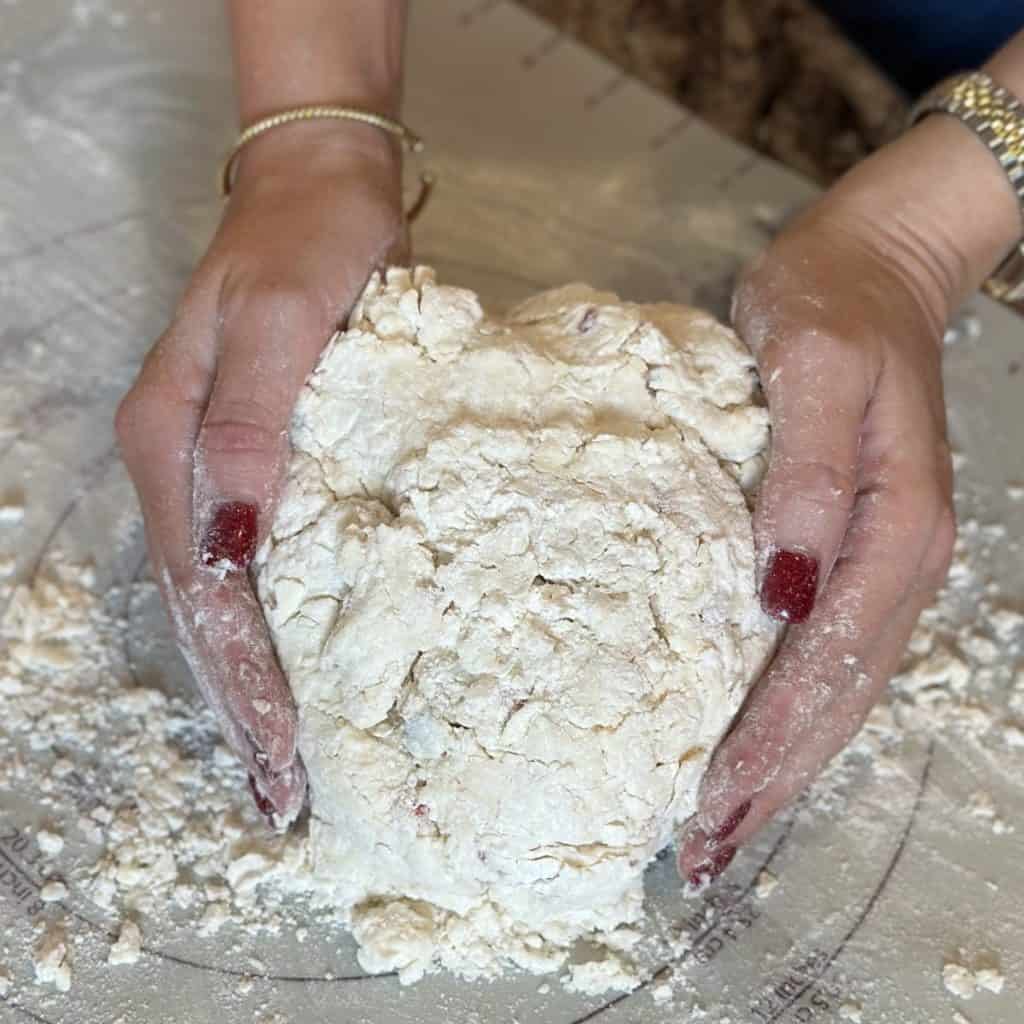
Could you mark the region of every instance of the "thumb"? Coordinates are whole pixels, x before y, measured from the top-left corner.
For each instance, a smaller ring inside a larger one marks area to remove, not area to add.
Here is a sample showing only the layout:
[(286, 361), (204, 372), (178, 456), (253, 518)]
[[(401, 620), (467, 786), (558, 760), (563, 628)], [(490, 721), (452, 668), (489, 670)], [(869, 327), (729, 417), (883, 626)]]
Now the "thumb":
[(247, 290), (224, 316), (216, 377), (199, 431), (195, 453), (195, 520), (201, 557), (208, 564), (224, 554), (238, 565), (247, 562), (253, 551), (237, 553), (249, 557), (231, 558), (231, 532), (217, 527), (230, 525), (221, 509), (228, 504), (236, 509), (235, 516), (258, 519), (259, 535), (265, 534), (287, 452), (287, 426), (296, 396), (333, 328), (328, 305), (302, 293), (277, 287), (260, 287)]
[(200, 568), (193, 585), (178, 598), (198, 682), (235, 739), (234, 746), (255, 761), (253, 784), (259, 796), (270, 801), (281, 820), (288, 820), (301, 801), (302, 779), (296, 760), (295, 714), (291, 694), (278, 666), (261, 611), (245, 569), (269, 528), (288, 450), (287, 425), (296, 396), (333, 328), (330, 306), (300, 292), (284, 292), (279, 288), (252, 290), (224, 319), (215, 381), (196, 437), (193, 480), (193, 532), (198, 564), (220, 570), (214, 575)]

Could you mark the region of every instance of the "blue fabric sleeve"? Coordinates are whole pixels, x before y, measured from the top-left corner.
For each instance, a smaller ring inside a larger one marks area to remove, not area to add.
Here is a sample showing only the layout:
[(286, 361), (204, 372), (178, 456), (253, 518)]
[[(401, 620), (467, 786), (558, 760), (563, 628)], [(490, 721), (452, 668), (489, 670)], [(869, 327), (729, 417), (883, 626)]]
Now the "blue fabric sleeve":
[(819, 4), (863, 51), (911, 94), (920, 93), (940, 79), (957, 71), (976, 68), (1017, 31), (1024, 27), (1024, 0), (819, 0)]

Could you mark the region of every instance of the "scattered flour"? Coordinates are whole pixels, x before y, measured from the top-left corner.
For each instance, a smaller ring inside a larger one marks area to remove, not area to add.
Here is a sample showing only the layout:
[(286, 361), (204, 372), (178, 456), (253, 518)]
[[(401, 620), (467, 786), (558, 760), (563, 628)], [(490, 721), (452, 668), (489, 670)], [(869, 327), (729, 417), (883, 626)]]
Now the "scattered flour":
[(1013, 826), (1006, 823), (999, 814), (990, 794), (982, 791), (977, 791), (968, 798), (966, 810), (973, 817), (989, 825), (994, 835), (1001, 836), (1011, 833), (1015, 830)]
[[(302, 888), (307, 854), (305, 835), (270, 836), (261, 824), (234, 756), (217, 741), (216, 726), (208, 711), (149, 688), (133, 685), (112, 656), (120, 649), (118, 620), (106, 611), (91, 567), (66, 565), (57, 558), (28, 583), (15, 586), (0, 621), (0, 691), (4, 696), (0, 735), (10, 755), (0, 760), (0, 789), (21, 789), (27, 785), (28, 768), (16, 745), (22, 742), (45, 767), (32, 770), (39, 812), (65, 815), (67, 833), (74, 832), (94, 850), (72, 866), (73, 884), (103, 910), (115, 912), (124, 908), (166, 917), (169, 907), (206, 903), (206, 892), (219, 892), (215, 911), (252, 931), (280, 931), (286, 906)], [(63, 928), (54, 925), (43, 937), (34, 955), (37, 978), (60, 986), (70, 982)], [(49, 826), (34, 832), (40, 851), (49, 859), (65, 853), (65, 838)], [(69, 878), (44, 883), (40, 895), (44, 902), (67, 899)], [(261, 871), (267, 890), (256, 895), (253, 871)], [(184, 880), (188, 876), (205, 880), (206, 888), (198, 889)], [(200, 758), (188, 752), (205, 748), (213, 753)]]

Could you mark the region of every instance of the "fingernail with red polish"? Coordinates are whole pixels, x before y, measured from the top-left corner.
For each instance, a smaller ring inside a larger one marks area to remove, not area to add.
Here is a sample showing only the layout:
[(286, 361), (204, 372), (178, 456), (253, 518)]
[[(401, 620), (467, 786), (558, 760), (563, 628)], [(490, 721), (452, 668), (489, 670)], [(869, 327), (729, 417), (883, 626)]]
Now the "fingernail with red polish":
[(700, 864), (688, 875), (688, 881), (691, 886), (698, 887), (705, 881), (713, 881), (727, 868), (734, 858), (736, 853), (736, 846), (729, 845), (716, 850), (707, 861)]
[(255, 553), (257, 538), (257, 509), (254, 504), (242, 502), (225, 502), (216, 508), (202, 543), (201, 560), (204, 565), (216, 565), (225, 561), (237, 570), (247, 567)]
[(248, 782), (251, 790), (258, 810), (272, 827), (274, 826), (275, 816), (276, 810), (272, 802), (260, 792), (254, 775), (250, 773), (248, 776)]
[(708, 846), (712, 847), (716, 846), (733, 834), (746, 817), (752, 807), (749, 798), (737, 807), (709, 837)]
[(772, 555), (761, 587), (761, 602), (763, 610), (775, 619), (791, 623), (800, 623), (807, 619), (814, 606), (818, 580), (818, 560), (809, 555), (794, 550), (777, 550)]

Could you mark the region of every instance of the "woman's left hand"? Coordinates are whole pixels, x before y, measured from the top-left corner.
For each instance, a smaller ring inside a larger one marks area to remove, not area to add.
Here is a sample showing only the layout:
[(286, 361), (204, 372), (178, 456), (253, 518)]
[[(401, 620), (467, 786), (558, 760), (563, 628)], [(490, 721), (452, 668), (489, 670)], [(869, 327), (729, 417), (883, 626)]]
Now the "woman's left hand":
[[(956, 535), (940, 363), (945, 322), (958, 303), (994, 263), (1005, 240), (991, 211), (975, 212), (975, 228), (990, 234), (982, 240), (954, 223), (980, 202), (1017, 215), (998, 166), (966, 129), (948, 119), (932, 119), (862, 165), (782, 232), (739, 284), (734, 303), (734, 325), (756, 354), (773, 424), (772, 454), (755, 513), (755, 537), (763, 573), (761, 600), (766, 612), (790, 624), (776, 657), (754, 688), (732, 730), (718, 748), (702, 786), (698, 814), (679, 844), (679, 872), (693, 883), (722, 872), (739, 846), (810, 782), (857, 731), (898, 665), (917, 618), (945, 580)], [(955, 172), (929, 195), (917, 166), (929, 145), (948, 156), (951, 148), (996, 191), (985, 194), (979, 181), (968, 196), (969, 174), (958, 186)], [(952, 200), (962, 203), (959, 215), (949, 214)]]

